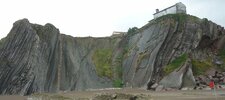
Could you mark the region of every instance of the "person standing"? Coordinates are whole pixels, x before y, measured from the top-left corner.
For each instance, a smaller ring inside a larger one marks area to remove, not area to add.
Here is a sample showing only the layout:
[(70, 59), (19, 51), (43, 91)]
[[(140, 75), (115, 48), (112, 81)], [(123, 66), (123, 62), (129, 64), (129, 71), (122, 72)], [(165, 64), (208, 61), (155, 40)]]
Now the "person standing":
[(209, 86), (211, 89), (215, 89), (213, 88), (215, 87), (214, 80), (211, 80), (209, 84)]

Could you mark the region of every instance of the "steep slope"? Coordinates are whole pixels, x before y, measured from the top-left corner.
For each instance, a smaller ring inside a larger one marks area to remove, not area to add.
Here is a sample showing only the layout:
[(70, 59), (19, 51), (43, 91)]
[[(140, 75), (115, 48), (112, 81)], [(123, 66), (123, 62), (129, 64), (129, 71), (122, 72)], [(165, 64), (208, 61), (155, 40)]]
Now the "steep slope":
[(72, 38), (74, 37), (59, 34), (59, 30), (49, 23), (44, 26), (34, 24), (30, 24), (27, 19), (23, 19), (14, 23), (13, 28), (3, 42), (1, 52), (0, 58), (1, 62), (0, 69), (1, 74), (0, 79), (0, 83), (1, 85), (0, 90), (1, 94), (19, 94), (23, 95), (32, 93), (33, 92), (55, 92), (61, 90), (83, 90), (89, 88), (97, 88), (112, 87), (111, 77), (98, 76), (95, 70), (95, 66), (92, 60), (92, 56), (95, 50), (110, 50), (116, 49), (117, 43), (120, 38), (93, 38), (89, 37), (85, 38)]
[[(225, 31), (222, 27), (206, 19), (200, 19), (196, 17), (188, 15), (178, 14), (173, 15), (167, 15), (151, 21), (146, 25), (141, 28), (139, 33), (136, 34), (129, 38), (128, 46), (129, 48), (127, 56), (124, 60), (123, 65), (123, 78), (127, 86), (140, 87), (144, 87), (149, 88), (152, 83), (156, 82), (166, 87), (179, 88), (186, 84), (183, 83), (184, 79), (188, 81), (186, 85), (194, 85), (195, 81), (192, 72), (192, 64), (191, 62), (195, 60), (199, 61), (203, 61), (214, 58), (217, 54), (218, 51), (224, 48), (224, 35)], [(164, 78), (162, 77), (167, 76)]]
[[(24, 95), (36, 92), (49, 92), (66, 91), (92, 89), (114, 87), (137, 87), (148, 88), (154, 83), (158, 83), (166, 87), (179, 88), (187, 86), (193, 86), (195, 82), (193, 74), (196, 76), (202, 74), (207, 71), (195, 66), (199, 64), (199, 61), (203, 62), (220, 57), (219, 61), (223, 61), (220, 51), (223, 51), (225, 44), (225, 31), (222, 27), (206, 19), (200, 19), (193, 16), (181, 14), (177, 14), (173, 15), (168, 15), (152, 20), (146, 25), (141, 28), (130, 31), (124, 36), (118, 36), (99, 38), (86, 37), (82, 38), (68, 36), (60, 33), (58, 29), (51, 24), (47, 24), (43, 26), (29, 23), (28, 19), (23, 19), (15, 22), (12, 29), (6, 38), (1, 40), (0, 48), (0, 94), (19, 94)], [(214, 61), (210, 66), (214, 66)]]

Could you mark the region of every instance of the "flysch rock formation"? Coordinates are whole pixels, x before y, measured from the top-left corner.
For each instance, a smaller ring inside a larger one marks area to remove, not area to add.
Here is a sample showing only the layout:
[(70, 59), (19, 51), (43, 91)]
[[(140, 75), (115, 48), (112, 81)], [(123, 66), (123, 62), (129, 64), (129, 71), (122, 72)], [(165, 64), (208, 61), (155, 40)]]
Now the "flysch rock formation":
[[(13, 94), (28, 95), (37, 92), (49, 92), (82, 90), (91, 89), (110, 88), (118, 86), (143, 88), (147, 89), (151, 87), (154, 82), (167, 88), (174, 88), (179, 89), (188, 86), (195, 86), (194, 74), (198, 69), (194, 68), (193, 61), (206, 61), (208, 58), (212, 59), (219, 55), (219, 51), (224, 50), (225, 42), (225, 33), (224, 28), (206, 19), (200, 19), (191, 15), (181, 14), (173, 14), (160, 17), (152, 20), (147, 24), (140, 28), (121, 36), (115, 37), (104, 37), (100, 38), (86, 37), (74, 37), (62, 34), (60, 32), (56, 27), (51, 24), (47, 24), (43, 26), (31, 23), (26, 19), (19, 20), (14, 23), (13, 27), (7, 36), (1, 40), (0, 47), (0, 94)], [(183, 62), (177, 66), (171, 67), (173, 62), (177, 60), (181, 56), (185, 58)]]

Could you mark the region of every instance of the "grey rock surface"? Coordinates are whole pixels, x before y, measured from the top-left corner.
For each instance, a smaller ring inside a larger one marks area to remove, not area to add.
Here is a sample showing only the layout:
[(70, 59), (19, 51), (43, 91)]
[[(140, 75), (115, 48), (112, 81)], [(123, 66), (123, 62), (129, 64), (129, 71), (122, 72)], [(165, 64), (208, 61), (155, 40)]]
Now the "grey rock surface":
[(178, 68), (168, 75), (163, 78), (159, 83), (159, 85), (163, 85), (165, 88), (169, 88), (180, 89), (183, 87), (192, 87), (192, 89), (195, 85), (195, 81), (192, 71), (191, 67), (190, 60), (188, 60), (184, 63), (186, 64), (184, 64)]
[[(180, 71), (174, 71), (168, 75), (164, 75), (163, 69), (176, 58), (184, 54), (188, 54), (190, 59), (204, 60), (204, 59), (215, 56), (217, 52), (225, 47), (225, 33), (224, 28), (206, 19), (200, 19), (194, 16), (179, 14), (168, 15), (152, 20), (147, 24), (139, 29), (135, 34), (128, 34), (117, 37), (104, 37), (100, 38), (86, 37), (74, 37), (62, 34), (59, 31), (56, 27), (50, 24), (47, 24), (43, 26), (31, 23), (25, 18), (14, 23), (13, 27), (7, 36), (0, 41), (0, 94), (18, 94), (25, 95), (37, 92), (48, 92), (67, 91), (91, 89), (108, 88), (113, 87), (114, 82), (121, 78), (124, 87), (133, 87), (148, 88), (149, 83), (153, 80), (157, 83), (162, 83), (166, 87), (173, 88), (171, 87), (180, 88), (183, 86), (193, 86), (194, 82), (193, 78), (192, 67), (183, 66)], [(109, 60), (112, 73), (111, 77), (103, 76), (98, 75), (96, 64), (94, 63), (93, 58), (96, 51), (102, 49), (112, 50), (112, 56)], [(185, 65), (191, 66), (191, 62)], [(173, 86), (172, 87), (172, 83), (177, 85)]]

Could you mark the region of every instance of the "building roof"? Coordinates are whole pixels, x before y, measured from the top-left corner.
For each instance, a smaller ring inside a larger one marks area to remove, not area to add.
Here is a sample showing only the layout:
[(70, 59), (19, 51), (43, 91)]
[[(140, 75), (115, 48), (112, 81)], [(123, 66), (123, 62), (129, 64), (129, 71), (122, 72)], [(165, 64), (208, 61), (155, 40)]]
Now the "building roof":
[[(178, 3), (175, 4), (162, 10), (160, 10), (160, 11), (153, 14), (154, 15), (164, 11), (177, 5)], [(179, 3), (181, 3), (180, 1)]]
[(113, 34), (126, 34), (127, 32), (114, 31), (113, 30)]

